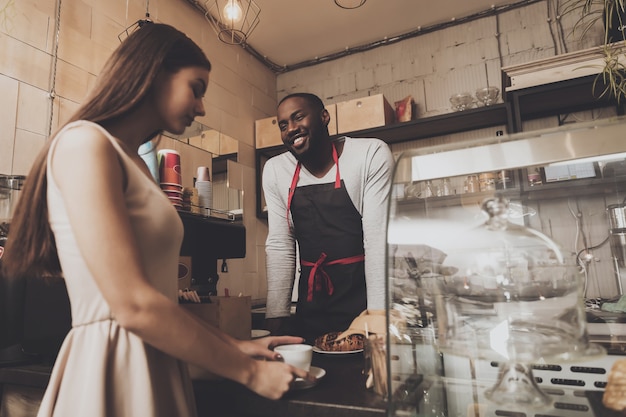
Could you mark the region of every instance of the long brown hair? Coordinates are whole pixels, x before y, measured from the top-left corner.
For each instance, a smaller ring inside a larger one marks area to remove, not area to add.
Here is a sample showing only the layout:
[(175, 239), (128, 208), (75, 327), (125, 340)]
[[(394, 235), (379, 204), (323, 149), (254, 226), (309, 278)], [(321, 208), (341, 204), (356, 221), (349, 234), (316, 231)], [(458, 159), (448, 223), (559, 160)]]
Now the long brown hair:
[[(78, 120), (86, 120), (102, 124), (124, 116), (136, 108), (146, 97), (153, 85), (157, 74), (162, 70), (172, 73), (186, 67), (199, 66), (211, 71), (211, 65), (201, 48), (183, 33), (168, 24), (147, 23), (127, 37), (110, 57), (101, 72), (96, 85), (85, 102), (59, 130), (68, 123)], [(11, 224), (4, 255), (2, 259), (3, 276), (10, 278), (20, 278), (30, 276), (49, 276), (62, 274), (58, 257), (54, 235), (49, 225), (47, 199), (47, 156), (54, 133), (37, 156), (25, 181)], [(161, 133), (155, 131), (146, 141)]]

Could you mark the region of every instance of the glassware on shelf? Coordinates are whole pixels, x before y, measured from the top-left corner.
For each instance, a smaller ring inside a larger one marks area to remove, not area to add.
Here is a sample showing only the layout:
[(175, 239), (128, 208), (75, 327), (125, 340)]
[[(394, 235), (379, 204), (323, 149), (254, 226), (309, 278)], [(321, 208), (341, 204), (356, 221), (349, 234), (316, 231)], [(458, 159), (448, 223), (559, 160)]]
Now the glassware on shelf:
[(427, 198), (431, 197), (435, 195), (433, 188), (432, 181), (426, 181), (422, 189), (421, 182), (415, 182), (408, 184), (405, 188), (404, 193), (407, 198)]
[(483, 173), (478, 175), (479, 181), (479, 191), (494, 191), (496, 188), (496, 177), (495, 173), (491, 172)]
[(479, 102), (483, 103), (484, 106), (489, 106), (496, 103), (498, 98), (499, 93), (499, 89), (496, 87), (488, 86), (490, 87), (480, 88), (476, 90), (475, 95)]
[(533, 186), (542, 185), (542, 181), (541, 172), (540, 174), (539, 168), (529, 168), (528, 171), (527, 177), (528, 181), (528, 183), (531, 187)]
[(450, 100), (453, 110), (458, 111), (462, 111), (473, 107), (474, 103), (474, 97), (469, 93), (465, 92), (463, 93), (453, 94), (450, 98)]
[(465, 192), (468, 193), (473, 193), (479, 191), (479, 180), (477, 175), (468, 175), (465, 181)]
[(513, 187), (513, 172), (510, 170), (501, 170), (497, 172), (496, 189), (500, 190), (509, 189)]
[(443, 179), (442, 179), (439, 186), (437, 190), (437, 195), (440, 196), (448, 196), (453, 194), (452, 189), (451, 183), (449, 178), (445, 178)]
[(434, 194), (433, 190), (432, 181), (428, 180), (429, 181), (426, 181), (424, 188), (419, 196), (421, 198), (425, 198), (432, 197)]

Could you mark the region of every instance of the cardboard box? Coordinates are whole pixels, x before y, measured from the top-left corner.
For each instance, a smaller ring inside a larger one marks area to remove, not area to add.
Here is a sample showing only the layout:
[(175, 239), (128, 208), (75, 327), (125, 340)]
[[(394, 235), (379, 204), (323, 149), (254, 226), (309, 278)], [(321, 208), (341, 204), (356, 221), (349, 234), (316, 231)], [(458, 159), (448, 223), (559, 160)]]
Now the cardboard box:
[(251, 324), (252, 320), (251, 309), (251, 296), (246, 296), (236, 297), (210, 296), (212, 303), (194, 304), (192, 303), (180, 305), (197, 316), (235, 338), (242, 340), (249, 340), (251, 337)]
[(395, 118), (395, 111), (381, 93), (377, 95), (341, 102), (336, 104), (337, 118), (337, 130), (339, 134), (387, 125), (393, 123)]
[(255, 121), (255, 137), (256, 149), (266, 148), (283, 144), (276, 117), (268, 117), (270, 118), (260, 119)]
[[(210, 296), (212, 303), (192, 304), (181, 304), (181, 306), (200, 318), (223, 331), (231, 336), (241, 340), (247, 340), (251, 339), (251, 324), (252, 320), (251, 307), (251, 296), (234, 297)], [(206, 370), (194, 365), (188, 364), (189, 373), (191, 378), (195, 380), (210, 380), (221, 379)]]

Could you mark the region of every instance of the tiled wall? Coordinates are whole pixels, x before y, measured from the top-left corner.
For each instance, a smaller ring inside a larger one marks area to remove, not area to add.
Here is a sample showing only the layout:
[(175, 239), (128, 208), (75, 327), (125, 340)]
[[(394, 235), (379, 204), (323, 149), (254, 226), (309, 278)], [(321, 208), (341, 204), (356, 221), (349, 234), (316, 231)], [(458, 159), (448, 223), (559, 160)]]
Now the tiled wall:
[(410, 94), (416, 100), (418, 117), (428, 117), (452, 111), (449, 100), (452, 94), (466, 91), (472, 93), (477, 89), (489, 85), (501, 87), (501, 67), (518, 64), (599, 45), (602, 38), (601, 28), (593, 27), (584, 43), (571, 33), (576, 16), (572, 14), (555, 18), (557, 1), (547, 0), (454, 26), (445, 28), (390, 45), (351, 55), (341, 59), (279, 75), (277, 87), (279, 98), (294, 91), (307, 91), (317, 94), (329, 104), (380, 93), (392, 104)]

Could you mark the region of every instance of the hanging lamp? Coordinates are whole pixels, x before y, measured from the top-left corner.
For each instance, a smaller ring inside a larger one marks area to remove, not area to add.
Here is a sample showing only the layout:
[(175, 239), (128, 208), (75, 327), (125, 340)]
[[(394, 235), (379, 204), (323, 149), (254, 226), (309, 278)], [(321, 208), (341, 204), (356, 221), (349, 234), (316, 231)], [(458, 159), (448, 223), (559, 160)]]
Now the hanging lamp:
[(366, 1), (367, 0), (334, 0), (335, 4), (340, 7), (344, 9), (355, 9), (360, 7), (364, 5)]
[(206, 12), (205, 16), (213, 28), (217, 35), (219, 40), (225, 43), (233, 45), (239, 45), (244, 44), (259, 22), (260, 7), (252, 0), (210, 0), (205, 3)]
[(154, 22), (150, 19), (149, 6), (149, 0), (146, 0), (146, 11), (144, 19), (140, 19), (131, 25), (126, 28), (117, 36), (121, 43), (124, 40), (132, 33), (136, 30), (144, 26), (145, 24)]

